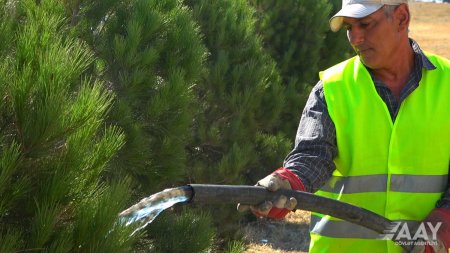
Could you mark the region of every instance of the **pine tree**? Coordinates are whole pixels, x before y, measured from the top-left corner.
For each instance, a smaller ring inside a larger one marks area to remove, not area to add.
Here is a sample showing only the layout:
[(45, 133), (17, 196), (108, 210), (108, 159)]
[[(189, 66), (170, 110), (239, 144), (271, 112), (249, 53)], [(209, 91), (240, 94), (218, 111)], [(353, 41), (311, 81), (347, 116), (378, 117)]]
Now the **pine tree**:
[(93, 18), (87, 14), (96, 12), (81, 8), (86, 13), (86, 24), (94, 25), (92, 36), (85, 41), (96, 41), (93, 46), (100, 60), (101, 76), (111, 85), (118, 97), (110, 118), (115, 123), (125, 130), (126, 143), (117, 160), (117, 167), (112, 173), (131, 175), (138, 181), (141, 194), (147, 194), (160, 190), (165, 186), (178, 184), (184, 179), (186, 155), (185, 146), (190, 136), (189, 132), (193, 116), (192, 108), (194, 100), (192, 88), (202, 72), (205, 49), (202, 44), (198, 29), (192, 18), (191, 13), (176, 0), (157, 1), (153, 0), (137, 0), (121, 3), (113, 8), (102, 18)]
[(286, 90), (286, 106), (283, 110), (282, 119), (283, 124), (281, 129), (283, 133), (291, 138), (295, 135), (302, 110), (312, 87), (318, 80), (319, 63), (322, 57), (328, 57), (325, 55), (321, 55), (321, 51), (324, 46), (324, 39), (328, 26), (328, 18), (331, 6), (328, 4), (328, 0), (287, 0), (283, 1), (271, 0), (248, 0), (256, 8), (258, 20), (256, 24), (258, 30), (262, 35), (265, 47), (276, 61)]
[[(209, 52), (206, 63), (208, 70), (195, 87), (196, 96), (199, 104), (193, 128), (193, 140), (189, 147), (191, 153), (190, 160), (190, 181), (197, 183), (228, 184), (254, 184), (257, 177), (252, 169), (262, 174), (274, 170), (274, 164), (279, 164), (287, 152), (288, 141), (281, 135), (274, 134), (280, 124), (278, 115), (283, 107), (284, 97), (283, 90), (280, 84), (280, 78), (273, 60), (264, 50), (260, 38), (254, 30), (254, 11), (245, 0), (228, 0), (218, 1), (196, 0), (184, 2), (192, 8), (195, 17), (201, 28), (205, 44)], [(236, 228), (235, 222), (237, 214), (234, 206), (219, 206), (212, 212), (220, 231), (224, 233), (233, 232)]]
[[(134, 201), (164, 189), (185, 183), (186, 153), (185, 147), (190, 139), (190, 128), (194, 118), (193, 110), (196, 106), (193, 88), (204, 70), (203, 62), (206, 54), (197, 26), (192, 18), (191, 12), (177, 0), (135, 0), (129, 1), (101, 0), (94, 3), (87, 1), (77, 1), (66, 4), (74, 27), (73, 32), (84, 39), (93, 49), (98, 57), (96, 67), (92, 72), (107, 83), (117, 96), (109, 120), (124, 129), (126, 143), (115, 160), (115, 167), (109, 171), (108, 176), (112, 178), (119, 178), (125, 175), (131, 175), (134, 180)], [(214, 230), (208, 217), (194, 213), (186, 214), (176, 208), (174, 213), (168, 210), (164, 213), (168, 219), (160, 217), (146, 228), (147, 237), (139, 241), (134, 248), (134, 252), (171, 252), (176, 249), (186, 252), (196, 252), (207, 251), (213, 244)]]
[(280, 85), (280, 79), (274, 62), (262, 47), (261, 41), (254, 29), (253, 11), (246, 1), (201, 1), (185, 1), (188, 5), (192, 7), (196, 18), (201, 26), (205, 43), (210, 53), (207, 61), (208, 71), (201, 82), (195, 87), (200, 105), (195, 123), (194, 134), (195, 139), (191, 147), (192, 155), (192, 179), (196, 182), (225, 183), (243, 183), (242, 174), (247, 168), (259, 166), (257, 148), (262, 139), (267, 139), (279, 123), (278, 116), (283, 105), (283, 91)]
[(113, 100), (111, 92), (105, 90), (101, 82), (84, 73), (92, 64), (94, 58), (86, 43), (66, 35), (70, 34), (64, 6), (58, 0), (0, 1), (1, 35), (0, 91), (2, 100), (0, 111), (0, 252), (23, 252), (27, 251), (52, 252), (128, 252), (135, 238), (129, 236), (132, 228), (117, 223), (117, 213), (127, 206), (129, 183), (125, 180), (113, 182), (102, 180), (102, 176), (110, 161), (124, 143), (124, 136), (118, 128), (105, 126), (104, 120)]

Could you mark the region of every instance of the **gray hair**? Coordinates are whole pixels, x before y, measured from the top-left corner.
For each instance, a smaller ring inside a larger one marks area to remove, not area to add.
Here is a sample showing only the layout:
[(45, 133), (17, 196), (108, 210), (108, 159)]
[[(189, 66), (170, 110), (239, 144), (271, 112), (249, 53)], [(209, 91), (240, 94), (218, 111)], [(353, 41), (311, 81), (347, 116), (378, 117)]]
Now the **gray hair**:
[(384, 13), (388, 18), (392, 18), (393, 14), (395, 10), (399, 5), (384, 5), (383, 8), (384, 9)]
[[(392, 19), (393, 18), (393, 14), (395, 10), (399, 5), (384, 5), (383, 7), (385, 16), (389, 19)], [(408, 29), (408, 34), (409, 32), (409, 27)]]

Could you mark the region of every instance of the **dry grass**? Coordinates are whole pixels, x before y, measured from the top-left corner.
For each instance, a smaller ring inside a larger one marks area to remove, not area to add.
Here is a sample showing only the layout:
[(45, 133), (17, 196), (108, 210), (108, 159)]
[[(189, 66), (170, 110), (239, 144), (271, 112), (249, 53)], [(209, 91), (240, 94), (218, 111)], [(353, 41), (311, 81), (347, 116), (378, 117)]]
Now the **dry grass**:
[[(307, 252), (310, 238), (308, 233), (309, 219), (309, 213), (299, 210), (287, 216), (286, 220), (282, 221), (273, 221), (262, 219), (244, 226), (244, 230), (249, 247), (246, 253), (264, 253), (268, 252), (279, 253), (300, 253)], [(423, 49), (443, 56), (450, 59), (450, 4), (420, 3), (412, 3), (410, 7), (412, 15), (412, 19), (410, 29), (410, 37), (415, 39)]]
[(423, 49), (443, 56), (450, 59), (450, 4), (444, 3), (445, 4), (425, 3), (412, 3), (410, 9), (412, 13), (412, 18), (410, 28), (410, 36), (416, 40)]
[(250, 244), (250, 248), (245, 252), (249, 253), (268, 252), (284, 253), (282, 252), (298, 253), (307, 252), (310, 240), (308, 231), (310, 219), (309, 212), (298, 210), (296, 212), (288, 215), (284, 221), (276, 221), (265, 219), (260, 219), (247, 225), (244, 229), (245, 234), (245, 238)]

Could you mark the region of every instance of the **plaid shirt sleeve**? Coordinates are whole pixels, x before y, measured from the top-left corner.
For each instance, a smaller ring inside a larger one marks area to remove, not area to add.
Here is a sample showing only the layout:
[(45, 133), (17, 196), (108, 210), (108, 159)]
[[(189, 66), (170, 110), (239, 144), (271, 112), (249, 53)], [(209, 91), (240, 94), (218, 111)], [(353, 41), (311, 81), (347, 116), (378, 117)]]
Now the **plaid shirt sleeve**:
[(284, 167), (290, 170), (298, 175), (308, 192), (315, 192), (325, 184), (330, 177), (335, 168), (333, 160), (337, 153), (336, 140), (336, 132), (335, 127), (328, 113), (323, 91), (323, 84), (320, 80), (313, 89), (303, 111), (297, 133), (293, 150), (289, 153), (284, 162)]

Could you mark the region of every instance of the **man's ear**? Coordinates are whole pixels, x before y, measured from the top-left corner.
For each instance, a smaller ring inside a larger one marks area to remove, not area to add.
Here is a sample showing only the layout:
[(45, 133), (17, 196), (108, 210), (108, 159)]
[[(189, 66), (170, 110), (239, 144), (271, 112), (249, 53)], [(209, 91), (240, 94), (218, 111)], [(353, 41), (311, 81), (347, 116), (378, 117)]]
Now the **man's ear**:
[(396, 22), (398, 25), (398, 31), (408, 31), (408, 29), (410, 22), (410, 13), (409, 8), (407, 4), (400, 4), (395, 10), (394, 15)]

